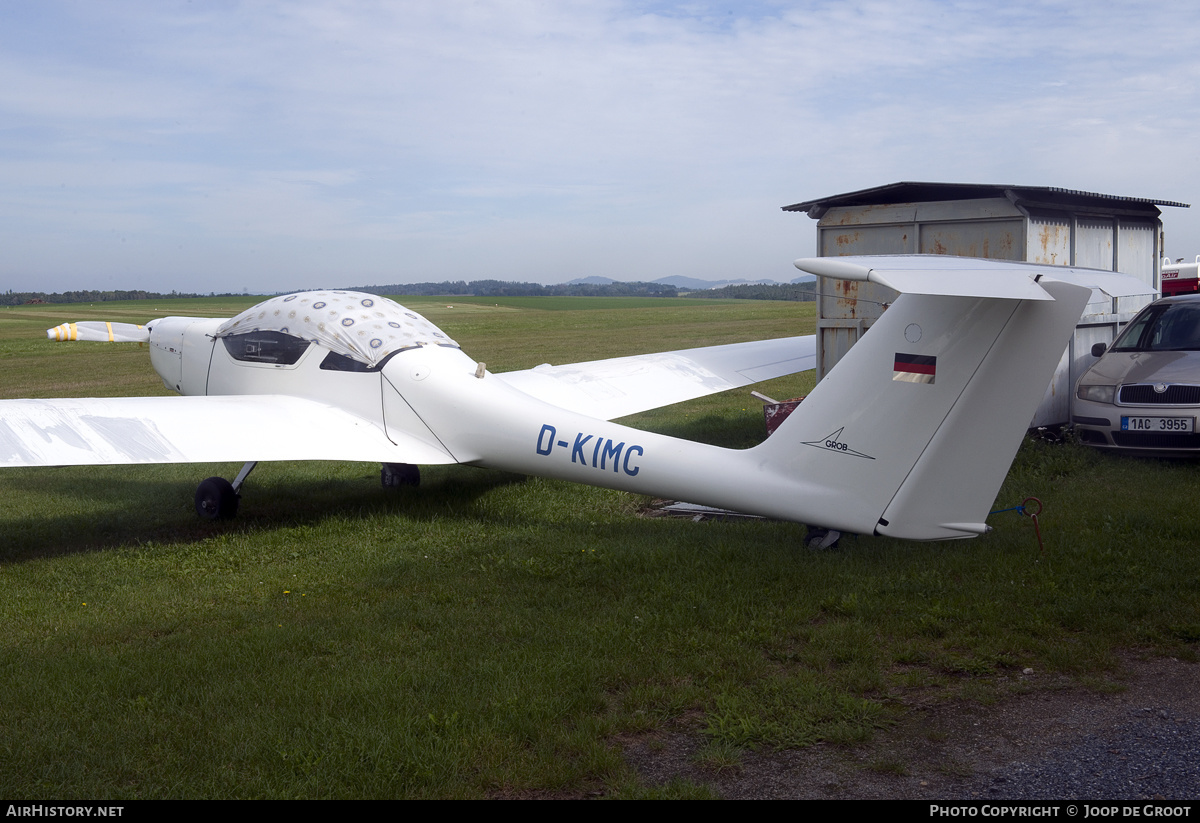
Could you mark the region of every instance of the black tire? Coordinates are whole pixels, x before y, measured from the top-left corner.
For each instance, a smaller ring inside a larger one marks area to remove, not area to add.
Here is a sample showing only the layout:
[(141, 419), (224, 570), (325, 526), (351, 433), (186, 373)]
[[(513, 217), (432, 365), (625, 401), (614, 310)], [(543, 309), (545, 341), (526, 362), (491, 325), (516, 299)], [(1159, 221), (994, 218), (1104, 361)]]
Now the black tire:
[(384, 487), (419, 486), (420, 482), (420, 476), (419, 467), (413, 464), (383, 463), (381, 470), (381, 483)]
[(197, 514), (201, 517), (209, 520), (230, 519), (236, 516), (240, 498), (228, 481), (220, 477), (211, 477), (206, 479), (199, 485), (195, 494), (195, 506)]

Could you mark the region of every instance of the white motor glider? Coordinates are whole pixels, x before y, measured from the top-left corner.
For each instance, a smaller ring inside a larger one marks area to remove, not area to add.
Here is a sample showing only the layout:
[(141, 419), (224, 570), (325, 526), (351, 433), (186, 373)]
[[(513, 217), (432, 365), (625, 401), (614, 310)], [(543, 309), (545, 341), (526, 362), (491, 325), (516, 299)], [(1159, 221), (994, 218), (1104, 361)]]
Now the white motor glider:
[(246, 464), (234, 482), (209, 477), (196, 492), (197, 512), (212, 518), (235, 514), (241, 485), (258, 460), (340, 460), (382, 462), (385, 485), (416, 482), (418, 465), (459, 463), (569, 480), (811, 524), (840, 531), (926, 540), (970, 537), (986, 531), (985, 517), (1093, 287), (1115, 296), (1145, 292), (1141, 281), (1112, 272), (950, 257), (902, 256), (804, 259), (795, 266), (812, 274), (882, 283), (903, 293), (770, 438), (754, 448), (733, 451), (609, 423), (614, 418), (814, 367), (813, 337), (787, 338), (492, 374), (426, 319), (385, 298), (347, 291), (308, 292), (272, 298), (229, 320), (167, 316), (145, 324), (67, 324), (47, 332), (52, 339), (147, 340), (155, 371), (182, 397), (0, 401), (0, 466), (31, 466), (237, 461)]

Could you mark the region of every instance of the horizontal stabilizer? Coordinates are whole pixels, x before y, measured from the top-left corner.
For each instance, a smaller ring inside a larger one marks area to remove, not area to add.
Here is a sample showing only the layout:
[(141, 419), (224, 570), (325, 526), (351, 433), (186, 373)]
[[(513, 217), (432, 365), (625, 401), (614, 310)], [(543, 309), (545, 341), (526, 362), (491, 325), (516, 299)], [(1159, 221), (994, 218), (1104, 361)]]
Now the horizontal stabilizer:
[(50, 340), (63, 341), (114, 342), (147, 342), (149, 338), (149, 330), (142, 326), (133, 324), (98, 321), (85, 321), (74, 323), (65, 323), (47, 330), (47, 336)]
[(442, 464), (455, 462), (448, 453), (403, 434), (386, 435), (379, 427), (351, 413), (312, 400), (278, 395), (0, 400), (0, 467), (36, 466), (300, 460), (324, 460)]
[(869, 281), (905, 293), (930, 295), (1038, 300), (1052, 300), (1040, 283), (1049, 279), (1100, 290), (1112, 298), (1154, 293), (1150, 285), (1134, 277), (1116, 272), (1083, 268), (990, 259), (965, 258), (947, 255), (906, 255), (896, 256), (801, 258), (793, 263), (798, 269), (816, 275), (847, 280)]
[(552, 405), (596, 418), (608, 420), (815, 368), (815, 337), (805, 336), (708, 347), (555, 366), (544, 365), (528, 370), (497, 374), (496, 378), (527, 394)]

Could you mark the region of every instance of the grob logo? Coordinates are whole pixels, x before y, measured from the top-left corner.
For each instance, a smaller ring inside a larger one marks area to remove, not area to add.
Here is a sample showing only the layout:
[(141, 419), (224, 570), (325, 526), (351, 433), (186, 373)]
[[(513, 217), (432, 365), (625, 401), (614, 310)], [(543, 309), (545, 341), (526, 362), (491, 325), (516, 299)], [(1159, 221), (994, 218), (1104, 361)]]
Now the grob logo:
[(810, 441), (801, 441), (806, 445), (837, 453), (873, 460), (876, 458), (850, 448), (847, 443), (841, 441), (840, 439), (845, 427), (841, 427), (824, 438), (820, 440)]

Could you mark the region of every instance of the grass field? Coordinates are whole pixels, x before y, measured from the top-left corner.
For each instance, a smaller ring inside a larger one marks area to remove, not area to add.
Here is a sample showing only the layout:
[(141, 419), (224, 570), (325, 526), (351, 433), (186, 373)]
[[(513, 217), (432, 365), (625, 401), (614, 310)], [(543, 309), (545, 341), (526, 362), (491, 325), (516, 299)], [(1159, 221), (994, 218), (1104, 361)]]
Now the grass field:
[[(238, 466), (60, 468), (0, 471), (0, 664), (6, 689), (0, 717), (0, 795), (12, 798), (218, 798), (706, 796), (705, 784), (647, 785), (623, 762), (620, 741), (682, 730), (704, 740), (701, 762), (734, 763), (747, 748), (784, 749), (814, 745), (870, 746), (918, 701), (992, 701), (1063, 678), (1095, 688), (1118, 688), (1122, 653), (1166, 654), (1194, 661), (1200, 636), (1198, 482), (1195, 465), (1104, 456), (1071, 445), (1025, 444), (995, 505), (1006, 508), (1033, 494), (1044, 500), (1041, 551), (1030, 520), (1011, 513), (992, 515), (993, 533), (972, 541), (917, 544), (865, 537), (845, 539), (837, 553), (802, 550), (803, 526), (762, 522), (696, 522), (643, 517), (644, 499), (610, 491), (460, 467), (427, 468), (420, 489), (382, 490), (376, 464), (261, 464), (247, 485), (239, 519), (218, 525), (196, 519), (191, 498), (198, 480)], [(434, 321), (494, 371), (668, 349), (812, 332), (813, 305), (740, 301), (399, 298)], [(51, 344), (42, 330), (65, 320), (104, 319), (140, 322), (163, 314), (230, 315), (256, 301), (251, 297), (0, 309), (0, 397), (164, 394), (137, 345)], [(742, 390), (638, 416), (634, 425), (729, 446), (747, 446), (763, 438), (760, 405)], [(806, 392), (805, 378), (788, 378), (761, 387), (775, 397)]]

